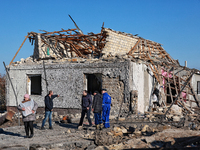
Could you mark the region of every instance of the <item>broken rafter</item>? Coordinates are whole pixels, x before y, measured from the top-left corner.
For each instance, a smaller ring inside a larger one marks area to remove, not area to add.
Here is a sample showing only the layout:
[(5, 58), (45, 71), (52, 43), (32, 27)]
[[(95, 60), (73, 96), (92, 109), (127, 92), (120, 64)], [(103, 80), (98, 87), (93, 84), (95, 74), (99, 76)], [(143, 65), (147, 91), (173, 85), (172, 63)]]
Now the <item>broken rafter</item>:
[[(62, 51), (70, 52), (74, 51), (78, 57), (81, 57), (86, 58), (86, 55), (89, 54), (93, 54), (96, 56), (100, 56), (103, 48), (104, 48), (106, 40), (104, 39), (106, 38), (106, 34), (103, 29), (103, 25), (102, 28), (101, 33), (96, 34), (92, 33), (87, 34), (89, 35), (80, 34), (77, 30), (78, 29), (70, 29), (66, 30), (62, 29), (61, 31), (57, 31), (51, 32), (43, 31), (45, 32), (40, 34), (40, 35), (42, 38), (42, 42), (49, 47), (52, 47), (56, 48), (58, 44), (59, 43), (61, 43), (63, 45), (64, 49), (60, 49), (61, 53), (65, 53)], [(30, 32), (29, 35), (29, 36), (33, 41), (37, 35), (38, 34), (34, 32)], [(64, 56), (60, 55), (62, 56), (60, 57), (66, 57)]]
[(132, 54), (138, 49), (135, 49), (137, 45), (138, 47), (139, 44), (141, 39), (139, 38), (137, 42), (133, 47), (128, 53), (128, 55)]
[(9, 65), (11, 65), (14, 60), (22, 47), (28, 37), (28, 36), (29, 35), (25, 36), (25, 38), (18, 50), (15, 55), (11, 61)]

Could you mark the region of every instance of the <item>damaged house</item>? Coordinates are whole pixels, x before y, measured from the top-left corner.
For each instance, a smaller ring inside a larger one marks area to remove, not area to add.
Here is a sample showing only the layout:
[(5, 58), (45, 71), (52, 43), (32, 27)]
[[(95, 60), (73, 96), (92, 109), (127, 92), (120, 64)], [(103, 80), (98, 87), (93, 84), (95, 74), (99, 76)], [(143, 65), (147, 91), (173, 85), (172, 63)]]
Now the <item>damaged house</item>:
[[(34, 51), (31, 57), (16, 62), (12, 62), (7, 67), (13, 84), (16, 89), (18, 104), (23, 98), (23, 94), (28, 93), (39, 105), (39, 110), (43, 111), (45, 94), (46, 95), (50, 89), (61, 96), (54, 100), (54, 110), (61, 114), (68, 113), (80, 112), (82, 91), (87, 89), (91, 94), (96, 90), (100, 90), (105, 87), (112, 98), (111, 115), (127, 116), (130, 112), (134, 114), (141, 113), (151, 110), (152, 102), (152, 94), (155, 89), (159, 92), (158, 97), (160, 106), (167, 108), (172, 104), (178, 105), (184, 108), (189, 113), (193, 115), (199, 106), (200, 82), (199, 70), (191, 69), (180, 65), (178, 61), (173, 59), (164, 49), (159, 43), (129, 34), (102, 27), (101, 32), (97, 34), (92, 33), (84, 34), (76, 29), (71, 29), (51, 32), (43, 31), (43, 33), (30, 32), (26, 37), (34, 46)], [(15, 109), (16, 105), (15, 95), (7, 78), (7, 109)]]

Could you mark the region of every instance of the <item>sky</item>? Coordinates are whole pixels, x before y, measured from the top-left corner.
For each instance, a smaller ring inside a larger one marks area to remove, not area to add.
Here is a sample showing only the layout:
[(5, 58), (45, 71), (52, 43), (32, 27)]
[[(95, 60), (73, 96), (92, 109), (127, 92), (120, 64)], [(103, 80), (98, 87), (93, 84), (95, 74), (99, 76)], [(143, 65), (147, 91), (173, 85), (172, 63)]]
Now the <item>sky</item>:
[[(163, 44), (164, 49), (175, 59), (178, 59), (181, 65), (184, 65), (184, 61), (188, 61), (188, 67), (193, 68), (200, 69), (200, 8), (200, 0), (83, 0), (38, 0), (34, 0), (30, 1), (26, 0), (0, 0), (0, 73), (5, 75), (5, 70), (3, 64), (3, 60), (8, 65), (12, 59), (25, 38), (28, 32), (34, 31), (35, 32), (42, 32), (38, 30), (57, 31), (62, 29), (72, 29), (76, 27), (68, 16), (70, 14), (84, 34), (91, 32), (98, 33), (101, 31), (101, 27), (104, 21), (104, 27), (123, 32), (134, 34), (138, 34), (138, 36)], [(28, 39), (19, 52), (14, 61), (18, 61), (22, 58), (26, 58), (33, 54), (33, 47)]]

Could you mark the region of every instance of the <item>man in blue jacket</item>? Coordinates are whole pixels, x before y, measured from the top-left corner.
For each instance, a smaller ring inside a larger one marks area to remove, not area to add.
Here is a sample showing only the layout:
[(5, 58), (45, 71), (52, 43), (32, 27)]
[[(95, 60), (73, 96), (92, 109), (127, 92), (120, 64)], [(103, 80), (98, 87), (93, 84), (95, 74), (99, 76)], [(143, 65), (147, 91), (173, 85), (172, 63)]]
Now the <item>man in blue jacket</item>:
[(109, 128), (110, 127), (109, 120), (110, 111), (111, 99), (110, 95), (108, 94), (106, 89), (102, 89), (103, 98), (102, 107), (102, 119), (104, 124), (104, 128)]
[(53, 129), (52, 126), (52, 119), (53, 105), (53, 100), (55, 97), (59, 97), (59, 95), (53, 95), (53, 91), (49, 91), (49, 94), (45, 96), (45, 118), (43, 119), (41, 129), (44, 130), (45, 129), (44, 126), (47, 119), (48, 117), (49, 119), (49, 129)]
[(82, 111), (80, 121), (78, 127), (81, 126), (82, 126), (85, 115), (86, 113), (87, 115), (87, 116), (90, 128), (92, 125), (92, 123), (90, 117), (91, 108), (92, 104), (92, 99), (91, 94), (90, 96), (86, 90), (83, 91), (82, 102)]

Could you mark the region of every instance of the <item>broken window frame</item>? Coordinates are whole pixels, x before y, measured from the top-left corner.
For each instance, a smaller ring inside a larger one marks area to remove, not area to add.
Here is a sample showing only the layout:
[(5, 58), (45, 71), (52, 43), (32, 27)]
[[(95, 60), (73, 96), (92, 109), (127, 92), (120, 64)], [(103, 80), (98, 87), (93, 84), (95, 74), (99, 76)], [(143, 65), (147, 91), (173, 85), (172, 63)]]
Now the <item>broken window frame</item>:
[[(40, 74), (27, 74), (27, 85), (26, 92), (30, 95), (42, 95), (42, 80), (41, 79), (42, 75)], [(39, 82), (40, 88), (39, 86), (40, 90), (40, 93), (36, 94), (34, 94), (32, 93), (31, 84), (31, 78), (33, 78), (34, 77), (40, 77), (40, 84)]]

